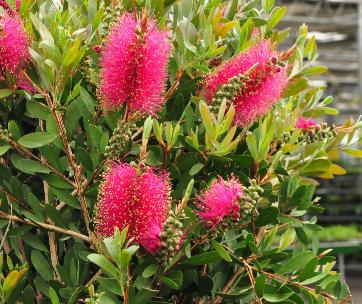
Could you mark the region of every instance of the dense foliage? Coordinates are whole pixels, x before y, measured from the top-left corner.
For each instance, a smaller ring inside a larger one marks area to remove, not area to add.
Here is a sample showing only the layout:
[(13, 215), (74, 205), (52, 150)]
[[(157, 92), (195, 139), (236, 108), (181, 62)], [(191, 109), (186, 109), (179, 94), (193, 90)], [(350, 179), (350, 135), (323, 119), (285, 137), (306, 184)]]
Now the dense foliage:
[(0, 217), (1, 250), (0, 303), (11, 303), (347, 303), (352, 300), (348, 288), (334, 269), (335, 259), (328, 251), (319, 251), (317, 213), (322, 211), (315, 193), (319, 178), (331, 178), (346, 171), (336, 163), (341, 152), (361, 158), (362, 153), (355, 148), (359, 141), (358, 124), (351, 119), (338, 127), (323, 122), (327, 115), (338, 115), (338, 111), (328, 105), (334, 100), (323, 95), (323, 87), (312, 86), (307, 78), (327, 71), (325, 67), (315, 65), (317, 46), (306, 25), (301, 25), (295, 44), (282, 51), (277, 47), (289, 34), (289, 29), (275, 30), (286, 11), (285, 7), (274, 7), (274, 0), (249, 1), (193, 0), (122, 1), (96, 0), (26, 0), (10, 3), (0, 0), (0, 118), (1, 122)]

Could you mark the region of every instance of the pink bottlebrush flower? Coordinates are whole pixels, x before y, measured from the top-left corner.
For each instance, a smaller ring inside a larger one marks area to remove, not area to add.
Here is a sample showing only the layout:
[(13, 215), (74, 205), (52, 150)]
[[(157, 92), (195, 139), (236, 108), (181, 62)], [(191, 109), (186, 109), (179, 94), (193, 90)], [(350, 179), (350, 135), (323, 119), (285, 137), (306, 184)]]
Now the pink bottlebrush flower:
[(168, 212), (171, 206), (169, 197), (170, 189), (169, 175), (165, 171), (157, 172), (154, 169), (150, 168), (140, 176), (139, 180), (138, 191), (137, 189), (139, 205), (137, 208), (137, 216), (136, 221), (138, 222), (139, 230), (139, 242), (148, 252), (153, 252), (159, 248), (161, 244), (160, 235), (163, 229), (164, 224), (167, 218)]
[(2, 7), (7, 14), (11, 16), (14, 16), (14, 12), (9, 5), (6, 0), (0, 0), (0, 7)]
[(6, 71), (14, 75), (18, 73), (21, 69), (24, 63), (30, 59), (30, 55), (28, 49), (30, 42), (26, 33), (24, 29), (23, 24), (20, 18), (16, 15), (12, 16), (5, 14), (0, 17), (0, 73), (5, 74)]
[(160, 236), (170, 206), (169, 194), (170, 190), (168, 173), (162, 172), (158, 172), (152, 168), (147, 169), (144, 173), (139, 174), (135, 168), (128, 164), (114, 163), (105, 175), (105, 179), (101, 187), (100, 198), (96, 210), (97, 232), (103, 236), (112, 236), (116, 226), (121, 231), (128, 226), (128, 238), (133, 238), (135, 242), (139, 242), (147, 251), (153, 252), (160, 248), (161, 242)]
[(234, 177), (226, 181), (220, 177), (216, 180), (214, 180), (208, 190), (204, 191), (202, 195), (197, 197), (197, 208), (201, 211), (196, 211), (197, 215), (207, 223), (207, 226), (213, 227), (219, 224), (226, 218), (230, 216), (233, 218), (238, 219), (240, 210), (240, 200), (244, 194), (241, 185), (238, 180)]
[(167, 66), (168, 60), (171, 50), (171, 44), (167, 37), (167, 33), (158, 29), (154, 20), (144, 20), (140, 21), (128, 13), (125, 13), (118, 21), (110, 33), (104, 47), (100, 63), (101, 67), (100, 78), (100, 94), (103, 104), (106, 109), (110, 109), (119, 108), (126, 103), (130, 112), (138, 112), (143, 115), (150, 114), (154, 115), (159, 111), (164, 101), (162, 97), (165, 87), (165, 83), (167, 76)]
[(295, 124), (295, 128), (304, 130), (308, 130), (310, 127), (314, 127), (314, 126), (318, 127), (320, 125), (316, 123), (315, 120), (311, 119), (307, 119), (303, 117), (299, 117)]
[(287, 84), (287, 80), (286, 68), (279, 65), (277, 61), (277, 53), (268, 39), (257, 43), (249, 49), (229, 60), (219, 67), (206, 78), (203, 88), (204, 95), (208, 102), (212, 102), (214, 96), (220, 86), (228, 82), (230, 78), (244, 73), (256, 64), (259, 64), (254, 71), (249, 75), (249, 80), (245, 80), (245, 86), (233, 101), (235, 108), (235, 114), (234, 123), (243, 127), (255, 121), (257, 117), (264, 115), (269, 111), (273, 104), (277, 102), (282, 96), (283, 91)]

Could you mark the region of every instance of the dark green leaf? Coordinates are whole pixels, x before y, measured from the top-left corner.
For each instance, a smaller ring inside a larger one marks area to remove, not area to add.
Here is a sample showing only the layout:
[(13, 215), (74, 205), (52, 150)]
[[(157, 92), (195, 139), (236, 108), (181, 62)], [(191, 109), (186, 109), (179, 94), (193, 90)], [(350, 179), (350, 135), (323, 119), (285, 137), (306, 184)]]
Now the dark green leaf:
[(264, 274), (260, 274), (255, 280), (255, 290), (258, 297), (261, 298), (263, 297), (265, 284), (266, 280), (266, 275)]
[(38, 274), (44, 278), (44, 280), (48, 281), (53, 279), (53, 273), (48, 261), (39, 251), (35, 250), (34, 249), (31, 253), (31, 259), (33, 267), (35, 268)]
[(270, 224), (275, 224), (279, 215), (279, 208), (270, 206), (266, 208), (261, 210), (259, 215), (255, 223), (256, 223), (257, 226), (264, 226)]
[(57, 196), (60, 201), (65, 203), (70, 206), (77, 209), (80, 209), (80, 204), (78, 200), (73, 196), (71, 194), (69, 191), (61, 189), (52, 188), (51, 191)]
[(18, 143), (23, 146), (27, 148), (35, 148), (43, 146), (49, 144), (58, 136), (55, 134), (44, 132), (35, 132), (22, 136), (18, 141)]

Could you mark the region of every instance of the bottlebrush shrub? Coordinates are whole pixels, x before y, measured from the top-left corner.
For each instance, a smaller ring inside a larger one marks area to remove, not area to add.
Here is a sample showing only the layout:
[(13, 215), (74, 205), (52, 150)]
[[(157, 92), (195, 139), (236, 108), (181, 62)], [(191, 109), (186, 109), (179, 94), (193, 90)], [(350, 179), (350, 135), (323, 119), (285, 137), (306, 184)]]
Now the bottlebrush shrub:
[[(347, 303), (352, 300), (348, 288), (334, 268), (335, 262), (333, 251), (319, 249), (317, 215), (322, 209), (315, 194), (319, 179), (346, 173), (336, 159), (341, 153), (361, 157), (362, 153), (358, 148), (360, 123), (350, 119), (338, 126), (326, 124), (326, 115), (337, 115), (338, 111), (330, 107), (333, 97), (324, 97), (323, 88), (310, 86), (308, 78), (326, 71), (325, 67), (315, 65), (317, 50), (314, 38), (307, 39), (307, 26), (301, 26), (295, 43), (287, 47), (281, 46), (289, 31), (274, 29), (286, 11), (284, 7), (274, 7), (274, 1), (209, 1), (203, 0), (155, 1), (24, 1), (13, 4), (0, 0), (0, 47), (1, 61), (0, 98), (1, 118), (0, 147), (0, 247), (0, 303), (335, 303)], [(14, 67), (27, 85), (13, 85), (7, 75), (14, 75)]]

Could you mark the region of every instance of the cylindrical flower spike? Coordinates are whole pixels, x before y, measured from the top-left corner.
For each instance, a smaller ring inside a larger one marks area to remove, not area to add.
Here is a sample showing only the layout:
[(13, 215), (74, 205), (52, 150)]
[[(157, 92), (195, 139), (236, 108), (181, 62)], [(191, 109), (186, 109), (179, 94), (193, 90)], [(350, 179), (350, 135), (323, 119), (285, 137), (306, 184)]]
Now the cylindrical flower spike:
[(265, 40), (257, 43), (249, 49), (229, 60), (219, 67), (206, 78), (203, 88), (203, 94), (209, 103), (215, 102), (219, 88), (228, 83), (231, 78), (241, 76), (254, 66), (254, 70), (244, 79), (239, 79), (243, 82), (238, 88), (239, 93), (234, 97), (233, 95), (231, 101), (235, 107), (235, 114), (234, 123), (242, 127), (246, 126), (268, 112), (274, 103), (280, 99), (285, 88), (288, 80), (285, 67), (278, 61), (278, 55), (269, 40)]
[(236, 178), (232, 178), (226, 181), (220, 177), (218, 179), (213, 181), (209, 188), (196, 198), (197, 202), (196, 206), (200, 210), (195, 213), (205, 222), (208, 227), (213, 228), (222, 223), (226, 220), (230, 220), (236, 223), (239, 221), (240, 215), (240, 202), (244, 194), (242, 188), (242, 186)]
[(149, 252), (153, 253), (161, 248), (161, 232), (166, 221), (170, 206), (169, 191), (170, 193), (169, 176), (165, 171), (160, 172), (153, 168), (149, 168), (140, 173), (132, 166), (128, 164), (118, 163), (113, 163), (105, 174), (104, 181), (100, 189), (99, 201), (96, 208), (96, 221), (98, 233), (103, 236), (112, 236), (116, 226), (121, 231), (128, 226), (128, 237), (139, 243)]
[(118, 20), (108, 35), (101, 57), (100, 88), (100, 95), (104, 108), (109, 109), (119, 108), (126, 104), (130, 112), (137, 112), (143, 115), (155, 115), (161, 108), (164, 102), (162, 95), (164, 91), (167, 74), (167, 68), (168, 60), (171, 50), (171, 44), (167, 37), (167, 33), (158, 29), (154, 20), (144, 17), (141, 21), (128, 13), (124, 13)]
[(14, 76), (18, 77), (22, 72), (23, 65), (30, 59), (30, 55), (28, 49), (30, 43), (27, 35), (24, 29), (22, 21), (19, 16), (16, 15), (12, 16), (5, 14), (2, 16), (0, 16), (0, 76), (5, 77), (5, 73), (9, 73)]

